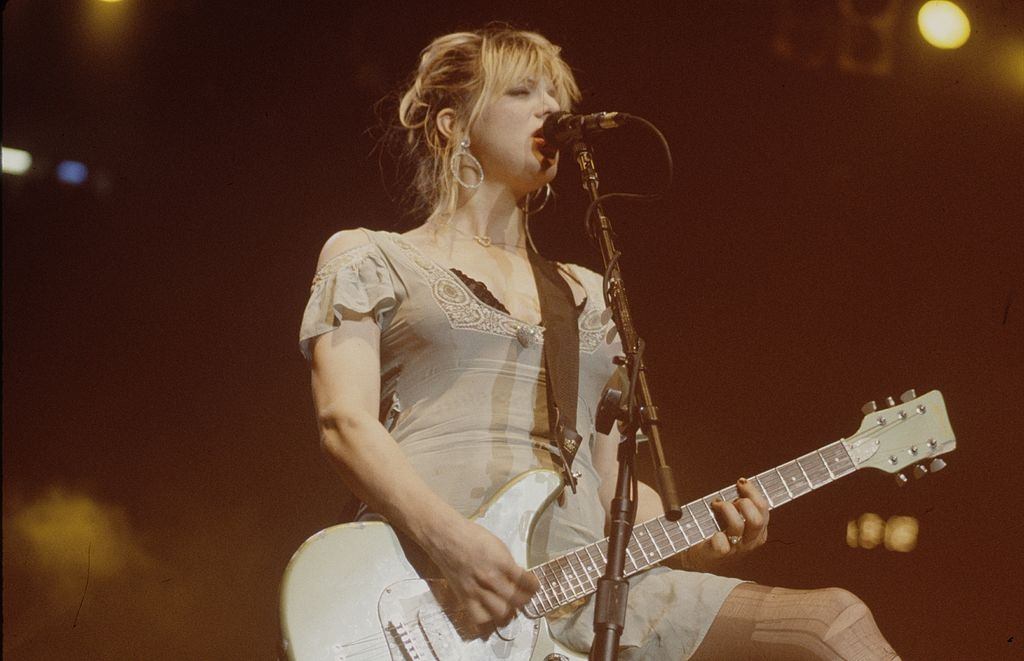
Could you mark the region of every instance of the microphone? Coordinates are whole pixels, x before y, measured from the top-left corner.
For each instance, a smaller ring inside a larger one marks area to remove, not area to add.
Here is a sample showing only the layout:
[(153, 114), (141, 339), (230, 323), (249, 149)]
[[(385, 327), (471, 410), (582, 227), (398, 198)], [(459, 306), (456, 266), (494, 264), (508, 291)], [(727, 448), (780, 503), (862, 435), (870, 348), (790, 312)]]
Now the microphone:
[(560, 149), (576, 141), (595, 134), (624, 125), (630, 118), (629, 114), (616, 112), (601, 112), (584, 115), (565, 112), (557, 112), (549, 115), (545, 119), (542, 126), (542, 137), (546, 143)]

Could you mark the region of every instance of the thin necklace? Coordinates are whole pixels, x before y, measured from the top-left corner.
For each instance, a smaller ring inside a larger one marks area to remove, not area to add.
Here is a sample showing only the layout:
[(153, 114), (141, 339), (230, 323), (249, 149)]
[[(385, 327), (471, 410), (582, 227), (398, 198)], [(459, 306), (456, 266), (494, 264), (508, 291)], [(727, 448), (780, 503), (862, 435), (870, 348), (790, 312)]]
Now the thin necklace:
[(485, 248), (494, 246), (513, 247), (518, 249), (525, 248), (525, 244), (513, 244), (493, 242), (489, 236), (473, 234), (472, 235), (460, 229), (456, 226), (452, 225), (452, 229), (457, 233), (472, 239), (480, 245)]

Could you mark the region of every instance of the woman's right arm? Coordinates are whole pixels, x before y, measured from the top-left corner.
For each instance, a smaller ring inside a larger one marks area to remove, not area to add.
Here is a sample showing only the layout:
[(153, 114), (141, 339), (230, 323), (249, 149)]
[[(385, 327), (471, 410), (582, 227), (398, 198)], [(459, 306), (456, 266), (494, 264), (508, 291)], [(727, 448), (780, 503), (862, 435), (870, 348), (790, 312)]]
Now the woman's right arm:
[[(504, 544), (491, 533), (463, 517), (428, 487), (377, 418), (380, 395), (380, 331), (371, 312), (340, 320), (336, 329), (314, 339), (311, 349), (312, 387), (319, 425), (321, 447), (350, 490), (373, 511), (380, 514), (419, 545), (438, 566), (476, 624), (504, 623), (538, 588), (535, 576), (516, 564)], [(326, 243), (320, 257), (321, 266), (342, 252), (367, 242), (364, 234), (355, 230), (336, 234)]]

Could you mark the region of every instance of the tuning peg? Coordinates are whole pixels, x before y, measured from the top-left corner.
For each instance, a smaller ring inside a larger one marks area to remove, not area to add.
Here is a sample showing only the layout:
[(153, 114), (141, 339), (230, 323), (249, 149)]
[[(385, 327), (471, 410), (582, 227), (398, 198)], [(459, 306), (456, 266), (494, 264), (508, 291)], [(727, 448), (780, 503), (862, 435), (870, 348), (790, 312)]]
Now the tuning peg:
[(946, 467), (946, 463), (943, 459), (939, 458), (934, 458), (930, 463), (929, 467), (931, 472), (934, 473), (939, 471)]
[(904, 403), (911, 401), (917, 397), (915, 389), (908, 389), (900, 395), (900, 401)]
[(923, 465), (918, 464), (914, 468), (913, 474), (917, 480), (923, 477), (928, 474), (928, 469)]
[(895, 406), (895, 402), (893, 398), (890, 396), (886, 398), (886, 405), (890, 407)]
[(861, 410), (864, 415), (869, 415), (877, 410), (877, 405), (875, 401), (871, 400), (862, 406)]
[(905, 486), (908, 482), (907, 476), (903, 473), (898, 473), (895, 477), (896, 482), (897, 486), (901, 487)]

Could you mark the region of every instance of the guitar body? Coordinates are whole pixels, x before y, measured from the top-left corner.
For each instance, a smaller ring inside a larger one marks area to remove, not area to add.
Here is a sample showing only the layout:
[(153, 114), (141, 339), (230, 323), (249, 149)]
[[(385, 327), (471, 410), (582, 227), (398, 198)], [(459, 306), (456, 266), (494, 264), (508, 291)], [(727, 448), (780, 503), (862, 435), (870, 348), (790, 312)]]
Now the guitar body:
[[(348, 659), (374, 659), (477, 660), (540, 661), (553, 652), (571, 659), (584, 658), (559, 646), (549, 635), (544, 618), (530, 619), (520, 614), (507, 626), (483, 640), (465, 631), (452, 598), (439, 574), (419, 550), (396, 535), (390, 526), (380, 521), (333, 526), (312, 536), (294, 554), (284, 574), (281, 599), (282, 644), (288, 658), (300, 661), (344, 661)], [(524, 567), (535, 518), (561, 490), (561, 478), (550, 470), (536, 470), (521, 475), (507, 485), (472, 518), (505, 542), (517, 563)]]

